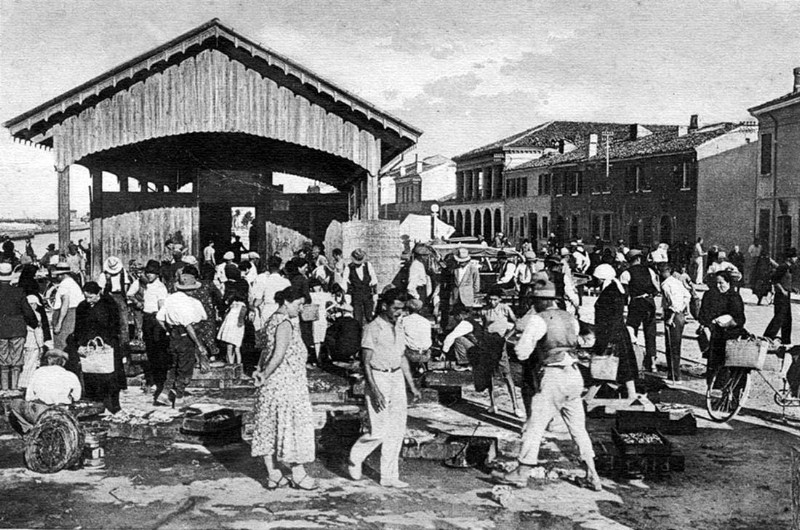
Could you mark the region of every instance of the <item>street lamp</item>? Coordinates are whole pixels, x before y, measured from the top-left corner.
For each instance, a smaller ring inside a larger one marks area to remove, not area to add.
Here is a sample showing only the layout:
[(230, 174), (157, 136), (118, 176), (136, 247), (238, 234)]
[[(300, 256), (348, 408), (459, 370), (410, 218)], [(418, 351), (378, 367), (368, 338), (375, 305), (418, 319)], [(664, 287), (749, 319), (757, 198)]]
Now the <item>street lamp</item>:
[(430, 206), (431, 214), (431, 240), (434, 240), (436, 237), (436, 221), (438, 216), (439, 210), (439, 205), (435, 203)]

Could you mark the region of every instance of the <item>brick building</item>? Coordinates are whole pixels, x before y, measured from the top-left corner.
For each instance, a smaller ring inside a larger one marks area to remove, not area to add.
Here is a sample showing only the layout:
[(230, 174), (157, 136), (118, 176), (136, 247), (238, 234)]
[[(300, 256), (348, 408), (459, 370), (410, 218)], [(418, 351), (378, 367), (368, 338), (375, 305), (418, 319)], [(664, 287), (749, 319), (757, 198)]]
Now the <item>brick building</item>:
[(758, 239), (776, 254), (781, 254), (786, 248), (800, 246), (800, 68), (794, 68), (793, 92), (749, 109), (750, 113), (758, 120), (760, 151), (757, 168), (754, 168), (754, 177), (757, 182), (754, 219)]
[(721, 123), (699, 128), (694, 115), (689, 127), (629, 125), (627, 132), (608, 137), (608, 147), (599, 135), (592, 134), (586, 144), (567, 153), (550, 155), (524, 164), (514, 172), (537, 178), (536, 193), (551, 197), (550, 228), (562, 242), (580, 237), (587, 238), (598, 235), (605, 241), (624, 239), (630, 247), (651, 246), (660, 242), (675, 244), (685, 241), (690, 243), (700, 235), (708, 242), (729, 249), (735, 244), (746, 246), (753, 235), (753, 201), (749, 199), (755, 192), (752, 176), (757, 154), (757, 136), (754, 125)]
[[(539, 178), (549, 161), (539, 166), (534, 162), (546, 156), (567, 154), (576, 150), (587, 150), (591, 134), (599, 135), (605, 132), (618, 139), (626, 137), (630, 129), (630, 124), (560, 121), (551, 121), (455, 157), (456, 167), (456, 198), (443, 206), (442, 219), (455, 226), (458, 233), (466, 235), (481, 235), (488, 240), (495, 233), (501, 231), (516, 241), (526, 238), (543, 240), (551, 230), (550, 203), (547, 194), (540, 191)], [(663, 126), (650, 126), (652, 130), (662, 131)]]
[[(429, 215), (432, 204), (439, 204), (443, 199), (453, 195), (455, 191), (455, 171), (456, 165), (454, 161), (441, 155), (435, 155), (422, 159), (415, 157), (411, 163), (401, 159), (399, 163), (381, 176), (381, 218), (401, 219), (410, 213)], [(383, 193), (392, 194), (388, 197), (384, 197)]]

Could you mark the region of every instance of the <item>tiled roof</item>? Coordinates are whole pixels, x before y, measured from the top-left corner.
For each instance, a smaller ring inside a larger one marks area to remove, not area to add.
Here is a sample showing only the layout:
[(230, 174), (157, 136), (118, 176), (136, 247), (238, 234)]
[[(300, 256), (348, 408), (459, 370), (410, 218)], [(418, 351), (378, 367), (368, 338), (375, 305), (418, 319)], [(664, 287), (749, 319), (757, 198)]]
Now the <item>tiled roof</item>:
[[(422, 170), (423, 172), (446, 163), (451, 163), (452, 160), (441, 155), (433, 155), (422, 160)], [(385, 176), (395, 178), (400, 176), (400, 167), (404, 166), (406, 169), (405, 177), (412, 176), (417, 174), (416, 167), (416, 161), (409, 164), (402, 164), (397, 166), (393, 169), (385, 174)]]
[[(616, 141), (610, 144), (609, 158), (615, 160), (649, 156), (663, 154), (684, 152), (695, 148), (710, 140), (727, 133), (740, 125), (733, 123), (721, 123), (702, 127), (698, 131), (678, 136), (676, 127), (662, 127), (661, 131), (634, 141)], [(589, 159), (587, 146), (584, 145), (568, 153), (547, 155), (515, 167), (512, 171), (584, 161)], [(598, 155), (591, 160), (605, 160), (605, 146), (601, 142), (598, 146)]]
[(780, 97), (758, 105), (747, 110), (752, 114), (756, 114), (761, 110), (774, 105), (790, 101), (793, 99), (797, 99), (797, 103), (800, 103), (800, 92), (793, 92)]
[[(587, 143), (590, 134), (601, 134), (607, 131), (611, 132), (615, 138), (628, 138), (632, 124), (596, 122), (560, 121), (550, 121), (527, 130), (467, 152), (453, 158), (457, 161), (464, 160), (472, 157), (506, 149), (523, 148), (556, 148), (562, 139), (576, 145), (581, 145)], [(658, 132), (670, 127), (662, 125), (641, 125), (653, 132)]]

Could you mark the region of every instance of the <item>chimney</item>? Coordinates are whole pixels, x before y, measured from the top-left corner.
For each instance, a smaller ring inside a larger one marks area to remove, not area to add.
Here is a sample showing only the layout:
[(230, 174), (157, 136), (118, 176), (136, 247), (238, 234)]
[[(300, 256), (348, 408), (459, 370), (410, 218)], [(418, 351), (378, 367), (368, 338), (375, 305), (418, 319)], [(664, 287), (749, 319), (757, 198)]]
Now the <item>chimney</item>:
[(694, 114), (690, 116), (690, 123), (688, 128), (688, 132), (693, 132), (697, 130), (699, 128), (698, 123), (698, 114)]
[(634, 141), (638, 139), (638, 124), (631, 124), (629, 127), (629, 140)]
[(678, 130), (677, 135), (678, 137), (682, 137), (688, 134), (688, 127), (686, 126), (678, 126)]
[(800, 93), (800, 67), (797, 67), (793, 69), (794, 79), (793, 94), (794, 92), (795, 94)]
[(591, 158), (597, 156), (598, 138), (598, 134), (590, 134), (589, 136), (588, 157)]
[(418, 175), (422, 173), (423, 166), (423, 162), (419, 159), (419, 155), (415, 153), (415, 160), (416, 172)]

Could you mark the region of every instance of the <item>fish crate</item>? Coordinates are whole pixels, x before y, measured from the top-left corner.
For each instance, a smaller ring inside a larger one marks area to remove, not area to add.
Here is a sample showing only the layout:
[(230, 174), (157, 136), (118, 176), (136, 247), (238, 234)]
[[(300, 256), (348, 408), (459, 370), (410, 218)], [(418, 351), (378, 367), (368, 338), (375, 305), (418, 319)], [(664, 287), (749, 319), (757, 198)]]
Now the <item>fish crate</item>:
[(612, 430), (612, 439), (619, 451), (621, 455), (629, 456), (638, 455), (652, 455), (669, 456), (672, 451), (672, 445), (670, 441), (662, 435), (659, 431), (654, 429), (629, 432), (621, 432), (614, 427)]
[(663, 434), (678, 435), (694, 435), (697, 431), (697, 423), (695, 417), (688, 411), (675, 420), (670, 412), (662, 411), (651, 412), (645, 411), (618, 411), (616, 415), (616, 429), (619, 433), (636, 432), (645, 432), (656, 431)]

